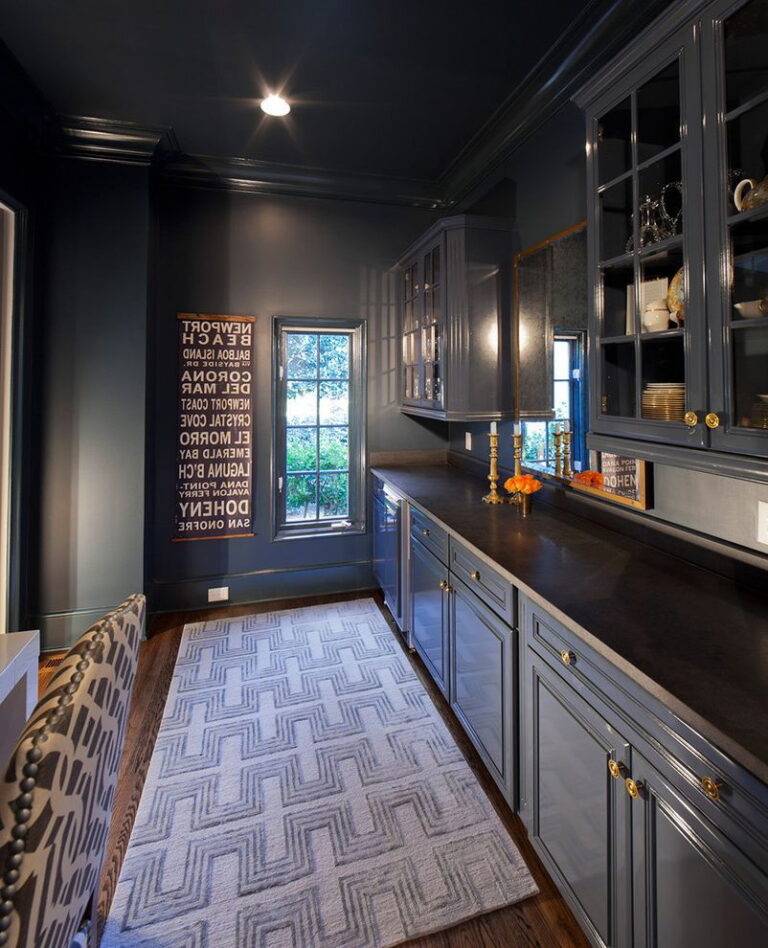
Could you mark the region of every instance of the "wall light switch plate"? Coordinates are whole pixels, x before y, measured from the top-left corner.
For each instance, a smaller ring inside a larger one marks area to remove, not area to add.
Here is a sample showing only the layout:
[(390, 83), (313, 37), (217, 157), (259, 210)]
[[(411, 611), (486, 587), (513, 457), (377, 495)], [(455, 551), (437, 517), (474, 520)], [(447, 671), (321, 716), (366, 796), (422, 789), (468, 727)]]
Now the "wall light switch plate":
[(472, 450), (472, 433), (466, 430), (465, 435), (465, 450), (471, 452)]
[(213, 602), (228, 601), (229, 597), (229, 587), (216, 587), (208, 589), (208, 602)]
[(758, 503), (758, 518), (757, 541), (768, 546), (768, 502), (760, 501)]

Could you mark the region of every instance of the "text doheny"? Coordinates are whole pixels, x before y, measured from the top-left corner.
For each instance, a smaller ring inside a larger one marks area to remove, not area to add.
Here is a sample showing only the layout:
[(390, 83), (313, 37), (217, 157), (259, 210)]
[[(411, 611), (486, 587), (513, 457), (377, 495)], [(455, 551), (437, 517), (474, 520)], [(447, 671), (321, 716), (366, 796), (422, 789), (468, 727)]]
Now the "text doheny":
[(176, 462), (177, 466), (174, 540), (184, 540), (251, 535), (253, 531), (253, 428), (254, 316), (218, 316), (178, 313), (178, 347), (179, 357)]

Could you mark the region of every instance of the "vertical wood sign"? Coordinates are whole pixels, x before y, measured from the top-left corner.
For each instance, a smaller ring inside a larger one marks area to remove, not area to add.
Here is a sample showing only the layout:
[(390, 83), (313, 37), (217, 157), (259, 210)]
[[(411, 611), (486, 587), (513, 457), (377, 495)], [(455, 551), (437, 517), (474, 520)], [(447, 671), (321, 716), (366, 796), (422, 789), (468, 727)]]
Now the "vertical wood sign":
[(178, 351), (177, 466), (174, 541), (249, 536), (253, 535), (253, 332), (255, 317), (179, 313), (178, 319)]

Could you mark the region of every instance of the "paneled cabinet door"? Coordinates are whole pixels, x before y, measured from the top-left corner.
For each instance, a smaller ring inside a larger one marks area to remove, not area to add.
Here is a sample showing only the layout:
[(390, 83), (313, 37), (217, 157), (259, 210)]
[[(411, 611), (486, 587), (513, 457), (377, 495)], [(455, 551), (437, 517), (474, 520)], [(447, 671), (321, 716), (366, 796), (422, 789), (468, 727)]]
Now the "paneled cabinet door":
[(411, 537), (411, 626), (413, 645), (427, 667), (437, 685), (445, 697), (449, 699), (449, 640), (448, 633), (449, 619), (448, 570), (436, 557)]
[[(524, 661), (523, 778), (521, 814), (537, 851), (594, 943), (601, 946), (631, 946), (631, 898), (628, 872), (630, 823), (629, 795), (625, 792), (623, 773), (630, 770), (630, 746), (617, 730), (568, 686), (532, 649), (526, 648)], [(618, 778), (612, 777), (608, 761), (614, 761)]]
[(649, 762), (635, 752), (632, 776), (638, 788), (638, 795), (632, 802), (635, 945), (640, 948), (720, 948), (727, 946), (755, 946), (768, 944), (768, 895), (765, 877), (711, 824), (682, 798)]
[(514, 631), (481, 603), (476, 596), (454, 580), (455, 586), (452, 596), (451, 647), (452, 657), (451, 706), (502, 791), (510, 802), (514, 802), (515, 705), (513, 689), (517, 677), (514, 671)]

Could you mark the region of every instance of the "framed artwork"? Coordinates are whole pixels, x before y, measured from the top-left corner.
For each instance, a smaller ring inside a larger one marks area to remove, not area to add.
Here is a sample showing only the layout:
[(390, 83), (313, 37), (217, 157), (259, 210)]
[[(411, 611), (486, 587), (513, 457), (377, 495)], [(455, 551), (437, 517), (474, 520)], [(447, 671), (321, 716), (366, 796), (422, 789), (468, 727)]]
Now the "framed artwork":
[(647, 510), (653, 506), (652, 493), (652, 463), (642, 460), (598, 451), (593, 453), (596, 459), (593, 469), (575, 474), (570, 483), (573, 489), (595, 496), (638, 509)]

